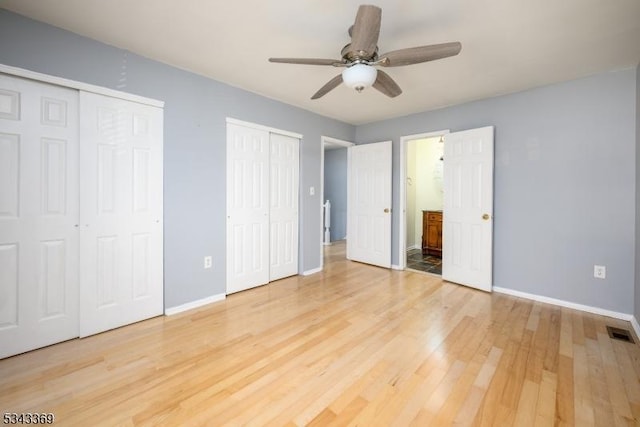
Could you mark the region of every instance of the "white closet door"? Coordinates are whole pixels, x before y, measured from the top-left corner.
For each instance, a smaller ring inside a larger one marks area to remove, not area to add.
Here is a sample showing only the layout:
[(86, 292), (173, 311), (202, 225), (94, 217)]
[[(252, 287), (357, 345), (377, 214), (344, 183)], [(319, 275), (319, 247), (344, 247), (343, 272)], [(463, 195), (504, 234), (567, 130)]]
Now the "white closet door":
[(268, 283), (269, 279), (269, 159), (269, 132), (227, 123), (227, 294), (233, 293)]
[(77, 91), (0, 74), (0, 358), (5, 357), (73, 338), (78, 336), (78, 229), (77, 152), (78, 146)]
[(163, 128), (163, 109), (95, 94), (80, 92), (80, 160), (80, 205), (81, 231), (80, 254), (80, 336), (86, 336), (162, 314), (163, 310), (162, 154)]
[(270, 137), (270, 236), (270, 271), (269, 280), (272, 281), (297, 274), (298, 270), (298, 210), (299, 154), (299, 139), (292, 137), (272, 133)]

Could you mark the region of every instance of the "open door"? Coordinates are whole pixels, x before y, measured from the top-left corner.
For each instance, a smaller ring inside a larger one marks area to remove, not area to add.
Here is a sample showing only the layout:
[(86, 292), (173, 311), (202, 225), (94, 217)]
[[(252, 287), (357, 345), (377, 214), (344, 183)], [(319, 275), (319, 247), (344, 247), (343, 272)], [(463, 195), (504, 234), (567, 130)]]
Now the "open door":
[(493, 208), (493, 179), (494, 131), (493, 127), (485, 127), (445, 135), (444, 150), (444, 184), (443, 253), (442, 276), (444, 280), (461, 284), (489, 292), (492, 290), (492, 242)]
[(376, 265), (387, 268), (391, 267), (391, 185), (392, 157), (392, 144), (390, 140), (385, 142), (359, 145), (348, 147), (348, 179), (347, 258), (351, 260)]

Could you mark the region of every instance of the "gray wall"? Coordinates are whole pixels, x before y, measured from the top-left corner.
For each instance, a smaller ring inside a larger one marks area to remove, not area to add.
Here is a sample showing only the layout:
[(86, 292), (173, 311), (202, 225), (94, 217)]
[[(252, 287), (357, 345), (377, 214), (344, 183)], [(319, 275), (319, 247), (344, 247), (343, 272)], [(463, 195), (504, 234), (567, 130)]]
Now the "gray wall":
[(330, 237), (332, 242), (338, 240), (344, 239), (346, 235), (347, 207), (347, 148), (325, 150), (324, 169), (324, 199), (331, 201), (331, 220)]
[[(127, 52), (0, 9), (0, 63), (128, 92), (165, 101), (164, 149), (165, 291), (165, 307), (171, 307), (225, 292), (225, 183), (226, 145), (225, 118), (230, 117), (303, 134), (300, 169), (301, 187), (300, 195), (301, 211), (300, 234), (301, 243), (300, 266), (302, 271), (320, 267), (320, 229), (321, 215), (319, 193), (310, 197), (308, 187), (320, 187), (321, 134), (345, 140), (354, 140), (354, 126), (333, 120), (281, 103), (169, 66)], [(202, 268), (204, 254), (213, 256), (214, 268), (208, 271)]]
[[(456, 131), (491, 125), (495, 126), (494, 250), (494, 285), (525, 292), (626, 313), (633, 313), (635, 229), (636, 135), (636, 69), (628, 69), (508, 95), (356, 127), (356, 140), (358, 144), (393, 139), (393, 263), (398, 264), (398, 236), (399, 136), (444, 129)], [(607, 279), (599, 280), (593, 277), (594, 263), (607, 266)]]
[[(355, 127), (326, 118), (39, 23), (0, 9), (0, 63), (165, 100), (165, 306), (170, 307), (225, 292), (225, 175), (225, 120), (227, 116), (304, 134), (301, 150), (301, 270), (319, 267), (320, 251), (320, 200), (308, 193), (308, 186), (320, 187), (320, 135), (365, 143), (393, 139), (394, 169), (393, 263), (397, 264), (399, 136), (448, 128), (453, 131), (492, 125), (496, 127), (494, 266), (494, 285), (627, 313), (634, 312), (634, 288), (640, 288), (640, 275), (633, 266), (640, 263), (640, 231), (635, 213), (640, 193), (640, 177), (636, 172), (636, 162), (640, 162), (637, 109), (639, 80), (638, 69), (610, 72), (575, 81), (362, 126)], [(593, 279), (593, 267), (594, 263), (607, 265), (607, 280)], [(214, 269), (202, 270), (202, 258), (205, 254), (214, 256)], [(640, 292), (635, 292), (635, 314), (640, 311)]]
[(635, 183), (636, 199), (636, 208), (635, 237), (635, 287), (634, 310), (634, 315), (636, 320), (640, 321), (640, 65), (639, 63), (636, 72), (636, 179)]

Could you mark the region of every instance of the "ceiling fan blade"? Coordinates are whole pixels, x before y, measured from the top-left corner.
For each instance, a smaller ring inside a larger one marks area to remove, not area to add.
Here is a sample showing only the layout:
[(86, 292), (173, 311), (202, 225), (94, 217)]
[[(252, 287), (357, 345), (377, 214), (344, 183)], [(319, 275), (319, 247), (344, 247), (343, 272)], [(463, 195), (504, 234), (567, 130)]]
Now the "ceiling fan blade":
[(341, 65), (343, 61), (339, 60), (331, 59), (307, 58), (269, 58), (269, 61), (275, 63), (289, 63), (293, 64), (316, 65), (334, 65), (336, 64)]
[[(355, 55), (363, 56), (367, 59), (373, 56), (376, 50), (380, 30), (382, 10), (379, 7), (370, 5), (361, 5), (358, 10), (355, 22), (353, 26), (350, 30), (352, 36), (351, 45), (351, 52)], [(365, 52), (361, 55), (360, 52)]]
[(343, 82), (342, 75), (343, 74), (338, 75), (332, 79), (316, 92), (311, 98), (312, 99), (317, 99), (323, 96), (338, 86)]
[(447, 43), (409, 48), (392, 51), (378, 57), (383, 60), (380, 65), (389, 67), (409, 65), (435, 60), (457, 55), (461, 50), (461, 42)]
[(388, 74), (381, 70), (377, 70), (377, 76), (376, 80), (373, 85), (374, 88), (386, 95), (393, 98), (401, 94), (402, 90), (392, 78)]

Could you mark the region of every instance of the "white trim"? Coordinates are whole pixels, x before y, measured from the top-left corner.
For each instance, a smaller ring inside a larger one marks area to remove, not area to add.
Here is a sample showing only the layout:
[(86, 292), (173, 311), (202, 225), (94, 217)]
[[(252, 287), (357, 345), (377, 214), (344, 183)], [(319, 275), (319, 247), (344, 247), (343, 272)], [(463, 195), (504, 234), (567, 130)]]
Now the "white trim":
[(321, 271), (324, 267), (324, 217), (324, 165), (325, 161), (324, 144), (324, 136), (321, 136), (320, 159), (320, 198), (319, 202), (320, 216), (320, 224), (319, 228), (320, 232), (320, 238), (319, 267)]
[(317, 268), (305, 271), (302, 274), (302, 276), (307, 276), (318, 273), (322, 271), (322, 267), (319, 267)]
[(0, 64), (0, 73), (3, 73), (27, 79), (34, 80), (51, 84), (70, 88), (130, 101), (151, 106), (164, 108), (164, 101), (157, 100), (103, 87), (93, 85), (63, 78), (49, 75), (11, 66)]
[(302, 140), (304, 136), (301, 134), (279, 129), (268, 126), (258, 124), (227, 117), (226, 119), (226, 123), (230, 123), (254, 129), (261, 130), (286, 136), (288, 136)]
[(635, 316), (632, 316), (631, 321), (630, 321), (633, 328), (635, 332), (637, 338), (640, 338), (640, 325), (638, 322), (638, 321)]
[(197, 300), (186, 303), (178, 306), (167, 308), (165, 310), (165, 315), (169, 316), (174, 315), (179, 313), (197, 308), (213, 303), (221, 301), (227, 299), (225, 294), (212, 295), (212, 296)]
[(392, 270), (397, 270), (401, 271), (405, 269), (400, 266), (401, 265), (392, 264), (391, 267)]
[(352, 146), (356, 145), (355, 143), (348, 141), (326, 136), (321, 136), (322, 146), (324, 152), (324, 146), (325, 142), (332, 143), (346, 148)]
[(519, 291), (506, 288), (498, 287), (493, 286), (493, 291), (500, 293), (527, 299), (550, 304), (587, 312), (614, 318), (627, 321), (632, 321), (634, 315), (609, 310), (597, 307), (590, 306), (553, 298)]
[(329, 142), (346, 147), (347, 148), (355, 145), (355, 143), (335, 138), (322, 135), (321, 140), (320, 173), (321, 171), (320, 180), (320, 213), (321, 211), (320, 220), (320, 261), (319, 259), (320, 270), (322, 270), (324, 266), (324, 261), (323, 248), (325, 245), (329, 245), (332, 243), (324, 244), (324, 223), (323, 219), (324, 203), (324, 176), (325, 154), (325, 150), (324, 148), (325, 142)]
[(406, 268), (406, 239), (406, 198), (407, 156), (407, 151), (406, 147), (408, 142), (413, 140), (429, 138), (441, 136), (450, 133), (450, 129), (434, 131), (404, 136), (400, 136), (400, 160), (399, 203), (400, 216), (399, 217), (398, 243), (399, 265), (402, 269)]

